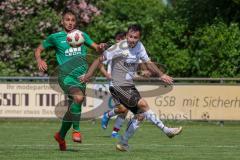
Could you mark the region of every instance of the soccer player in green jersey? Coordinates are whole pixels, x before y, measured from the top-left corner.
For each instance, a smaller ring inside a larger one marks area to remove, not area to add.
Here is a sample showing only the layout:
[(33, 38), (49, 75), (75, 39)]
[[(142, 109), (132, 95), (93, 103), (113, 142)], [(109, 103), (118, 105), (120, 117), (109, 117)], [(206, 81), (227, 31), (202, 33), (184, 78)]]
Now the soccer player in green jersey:
[(41, 58), (41, 54), (45, 49), (49, 48), (53, 48), (55, 51), (58, 64), (58, 81), (65, 94), (67, 94), (69, 98), (69, 107), (63, 118), (62, 124), (60, 130), (54, 136), (55, 140), (59, 143), (59, 147), (61, 151), (66, 151), (66, 146), (65, 137), (68, 131), (72, 125), (73, 129), (72, 138), (74, 142), (82, 143), (79, 122), (81, 114), (81, 106), (84, 99), (85, 93), (86, 84), (79, 81), (79, 77), (80, 77), (86, 73), (88, 66), (86, 60), (87, 50), (87, 46), (92, 48), (99, 52), (105, 47), (105, 43), (97, 44), (89, 37), (89, 35), (83, 32), (83, 36), (85, 40), (84, 44), (78, 48), (74, 48), (70, 47), (66, 40), (67, 33), (75, 29), (77, 22), (77, 18), (75, 14), (72, 10), (67, 9), (63, 11), (61, 23), (63, 27), (63, 31), (58, 32), (50, 35), (39, 45), (35, 51), (35, 56), (39, 70), (45, 72), (48, 67), (46, 62)]

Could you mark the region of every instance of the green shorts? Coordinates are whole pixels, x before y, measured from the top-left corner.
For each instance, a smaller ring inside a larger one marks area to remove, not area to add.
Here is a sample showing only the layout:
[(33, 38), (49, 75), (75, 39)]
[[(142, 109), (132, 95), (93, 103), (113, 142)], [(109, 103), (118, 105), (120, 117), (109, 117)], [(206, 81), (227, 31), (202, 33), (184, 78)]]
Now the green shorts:
[(57, 72), (58, 77), (58, 81), (60, 86), (63, 90), (65, 94), (69, 94), (69, 89), (73, 87), (75, 88), (79, 88), (85, 94), (86, 84), (81, 82), (79, 79), (80, 76), (86, 73), (88, 69), (88, 65), (86, 60), (84, 58), (80, 57), (75, 57), (63, 64), (58, 66), (58, 74)]
[(78, 88), (85, 94), (86, 87), (86, 83), (82, 83), (79, 79), (78, 77), (68, 76), (64, 77), (59, 77), (58, 80), (60, 86), (64, 92), (64, 93), (68, 95), (69, 93), (70, 88), (75, 87), (73, 88)]

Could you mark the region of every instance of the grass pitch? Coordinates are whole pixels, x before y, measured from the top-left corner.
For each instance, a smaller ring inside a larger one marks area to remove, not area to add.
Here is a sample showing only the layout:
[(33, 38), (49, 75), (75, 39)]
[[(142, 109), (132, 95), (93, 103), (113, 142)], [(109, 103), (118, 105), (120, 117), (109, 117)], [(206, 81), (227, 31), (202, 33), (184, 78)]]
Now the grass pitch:
[(12, 120), (0, 119), (0, 160), (32, 160), (36, 159), (41, 160), (87, 160), (91, 159), (114, 160), (197, 160), (240, 160), (240, 122), (231, 123), (229, 122), (222, 126), (218, 125), (214, 122), (167, 122), (165, 123), (171, 126), (183, 125), (183, 130), (182, 134), (172, 139), (167, 138), (159, 129), (147, 122), (143, 123), (129, 143), (130, 145), (130, 152), (122, 152), (116, 151), (115, 146), (117, 140), (110, 137), (113, 121), (111, 121), (108, 129), (103, 131), (100, 126), (100, 122), (82, 121), (81, 124), (82, 133), (84, 137), (82, 144), (73, 143), (71, 140), (71, 134), (67, 134), (67, 139), (68, 150), (64, 152), (59, 151), (57, 144), (53, 138), (54, 133), (59, 129), (61, 123), (57, 120)]

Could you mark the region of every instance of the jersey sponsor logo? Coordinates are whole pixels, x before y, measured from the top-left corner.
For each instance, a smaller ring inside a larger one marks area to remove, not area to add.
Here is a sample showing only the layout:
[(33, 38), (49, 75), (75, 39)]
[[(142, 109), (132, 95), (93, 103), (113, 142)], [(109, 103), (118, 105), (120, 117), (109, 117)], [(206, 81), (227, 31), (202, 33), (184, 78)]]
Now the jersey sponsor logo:
[(136, 67), (137, 63), (130, 63), (124, 62), (124, 66), (127, 67)]
[(66, 50), (65, 51), (65, 56), (71, 56), (78, 55), (82, 54), (81, 49), (81, 47), (73, 48), (72, 47)]

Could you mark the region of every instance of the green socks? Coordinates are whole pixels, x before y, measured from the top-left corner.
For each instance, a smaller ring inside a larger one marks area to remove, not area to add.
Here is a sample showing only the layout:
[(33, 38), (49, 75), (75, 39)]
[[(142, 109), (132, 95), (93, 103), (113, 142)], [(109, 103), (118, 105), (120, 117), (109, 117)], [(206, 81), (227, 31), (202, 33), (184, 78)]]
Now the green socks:
[(80, 131), (80, 125), (79, 123), (81, 115), (81, 104), (77, 104), (73, 102), (70, 107), (70, 108), (65, 114), (63, 118), (62, 124), (59, 134), (60, 132), (60, 136), (64, 139), (66, 135), (66, 134), (73, 124), (73, 129), (76, 131)]
[(70, 120), (71, 114), (69, 111), (67, 111), (64, 116), (62, 121), (62, 125), (60, 130), (59, 133), (62, 139), (64, 139), (66, 135), (66, 134), (71, 127), (72, 125), (72, 121)]
[(83, 104), (77, 104), (73, 102), (71, 106), (70, 110), (72, 114), (72, 118), (73, 116), (72, 120), (73, 128), (74, 130), (79, 132), (80, 130), (80, 126), (79, 122), (80, 124), (81, 112), (81, 105)]

